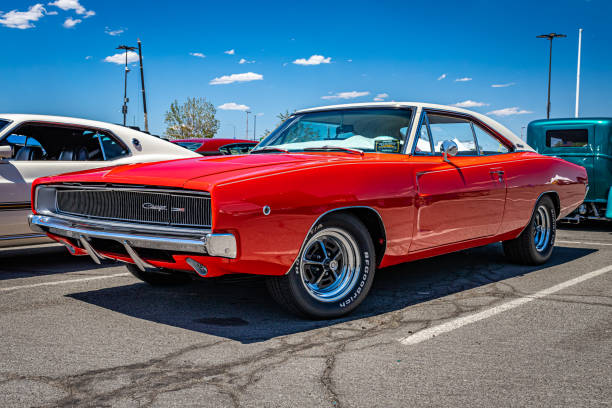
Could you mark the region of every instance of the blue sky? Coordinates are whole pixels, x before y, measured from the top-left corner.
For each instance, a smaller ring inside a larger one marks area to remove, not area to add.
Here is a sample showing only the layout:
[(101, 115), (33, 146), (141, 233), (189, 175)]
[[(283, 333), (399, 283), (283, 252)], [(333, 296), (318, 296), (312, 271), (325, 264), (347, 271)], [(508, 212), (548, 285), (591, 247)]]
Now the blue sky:
[[(449, 104), (471, 101), (475, 112), (488, 113), (519, 135), (522, 127), (532, 120), (545, 117), (548, 58), (548, 42), (534, 36), (557, 31), (569, 37), (555, 40), (553, 47), (552, 117), (572, 117), (574, 110), (578, 27), (583, 29), (581, 84), (581, 116), (612, 116), (612, 31), (609, 27), (612, 4), (609, 0), (537, 1), (439, 1), (435, 2), (395, 1), (224, 2), (196, 1), (179, 2), (63, 0), (46, 3), (17, 0), (3, 0), (0, 6), (0, 33), (2, 48), (0, 112), (39, 113), (82, 117), (118, 123), (122, 121), (123, 66), (104, 60), (118, 52), (114, 48), (121, 44), (136, 45), (137, 38), (142, 39), (150, 126), (153, 133), (164, 134), (163, 116), (172, 101), (204, 96), (216, 106), (246, 105), (257, 114), (257, 134), (276, 126), (278, 112), (328, 104), (371, 101), (378, 96), (385, 101), (416, 101)], [(217, 137), (223, 137), (244, 136), (246, 114), (242, 111), (217, 109), (221, 127)], [(139, 76), (136, 64), (128, 78), (129, 123), (143, 126)], [(252, 137), (252, 119), (248, 127)]]

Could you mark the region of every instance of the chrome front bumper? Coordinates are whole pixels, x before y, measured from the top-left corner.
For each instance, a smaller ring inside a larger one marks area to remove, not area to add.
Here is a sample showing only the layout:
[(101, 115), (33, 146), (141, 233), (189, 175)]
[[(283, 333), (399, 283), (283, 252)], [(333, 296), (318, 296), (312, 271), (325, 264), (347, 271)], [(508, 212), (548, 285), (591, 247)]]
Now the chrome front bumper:
[(32, 214), (28, 218), (29, 226), (33, 231), (49, 233), (60, 236), (67, 237), (80, 241), (92, 258), (99, 256), (87, 241), (91, 238), (104, 239), (116, 241), (125, 246), (129, 254), (132, 247), (137, 248), (157, 249), (170, 251), (198, 253), (216, 257), (236, 258), (237, 254), (236, 238), (231, 234), (215, 234), (205, 231), (191, 232), (187, 235), (177, 227), (175, 235), (169, 228), (160, 228), (163, 233), (155, 234), (149, 226), (140, 230), (132, 226), (123, 228), (117, 222), (111, 225), (104, 225), (104, 222), (73, 220), (62, 217)]

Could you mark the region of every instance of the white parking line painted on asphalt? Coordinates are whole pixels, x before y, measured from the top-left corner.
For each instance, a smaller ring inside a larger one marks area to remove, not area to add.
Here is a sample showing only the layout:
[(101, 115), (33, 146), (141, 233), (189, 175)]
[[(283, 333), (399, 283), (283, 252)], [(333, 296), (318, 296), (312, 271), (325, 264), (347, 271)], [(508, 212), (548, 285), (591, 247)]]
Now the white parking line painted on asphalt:
[(557, 243), (572, 244), (591, 245), (611, 246), (612, 246), (612, 243), (592, 242), (572, 241), (558, 240), (554, 241)]
[(398, 341), (404, 345), (414, 345), (433, 338), (438, 335), (452, 331), (466, 325), (491, 317), (495, 315), (522, 305), (537, 299), (542, 298), (577, 284), (606, 273), (612, 271), (612, 265), (610, 265), (553, 286), (530, 295), (513, 300), (483, 311), (456, 319), (436, 326), (424, 329)]
[(11, 291), (13, 290), (26, 289), (44, 286), (50, 286), (66, 284), (89, 281), (104, 279), (119, 277), (130, 276), (132, 275), (129, 273), (119, 273), (117, 274), (107, 275), (90, 277), (86, 278), (66, 280), (40, 283), (34, 284), (0, 288), (0, 292)]

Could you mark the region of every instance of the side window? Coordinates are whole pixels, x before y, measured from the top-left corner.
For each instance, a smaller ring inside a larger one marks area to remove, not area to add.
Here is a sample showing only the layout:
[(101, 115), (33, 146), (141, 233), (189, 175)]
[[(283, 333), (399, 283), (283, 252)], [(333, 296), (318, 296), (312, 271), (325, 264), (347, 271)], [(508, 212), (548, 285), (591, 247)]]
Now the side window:
[(415, 151), (414, 149), (415, 154), (431, 154), (432, 152), (431, 139), (427, 124), (427, 117), (425, 114), (421, 123), (421, 126), (417, 135), (418, 136), (416, 144)]
[(588, 129), (562, 129), (558, 130), (546, 130), (546, 146), (555, 148), (558, 147), (586, 147), (588, 144)]
[(219, 148), (219, 152), (224, 155), (236, 155), (245, 154), (251, 151), (257, 144), (245, 143), (242, 144), (238, 143), (234, 143), (232, 144), (226, 145)]
[(476, 144), (470, 121), (460, 118), (436, 114), (428, 114), (429, 126), (431, 133), (434, 150), (436, 153), (440, 153), (442, 143), (447, 140), (455, 142), (458, 148), (457, 156), (466, 156), (477, 155)]
[(128, 154), (128, 151), (113, 138), (109, 135), (101, 133), (98, 134), (99, 139), (103, 147), (104, 151), (105, 160), (113, 160)]
[(508, 147), (499, 141), (498, 139), (476, 124), (473, 124), (474, 130), (478, 144), (479, 152), (482, 155), (494, 155), (499, 154), (508, 153), (509, 151)]
[(129, 153), (114, 139), (105, 133), (90, 129), (67, 125), (53, 125), (36, 122), (22, 124), (3, 140), (1, 144), (13, 146), (13, 160), (20, 160), (37, 161), (41, 160), (50, 161), (97, 161), (110, 160)]

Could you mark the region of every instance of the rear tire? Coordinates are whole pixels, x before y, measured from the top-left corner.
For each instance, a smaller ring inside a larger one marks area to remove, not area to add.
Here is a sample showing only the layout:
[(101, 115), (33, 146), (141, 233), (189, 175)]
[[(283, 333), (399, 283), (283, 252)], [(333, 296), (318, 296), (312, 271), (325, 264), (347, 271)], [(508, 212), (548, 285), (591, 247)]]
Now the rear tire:
[(153, 286), (168, 286), (179, 285), (188, 282), (190, 279), (188, 275), (184, 273), (170, 271), (166, 272), (162, 269), (158, 272), (141, 271), (136, 265), (128, 264), (126, 266), (129, 272), (135, 277)]
[(536, 204), (531, 220), (525, 229), (517, 238), (503, 242), (504, 253), (508, 259), (514, 262), (527, 265), (539, 265), (544, 263), (549, 260), (553, 252), (556, 233), (556, 218), (557, 216), (554, 203), (549, 196), (542, 196)]
[(300, 316), (321, 319), (336, 318), (350, 313), (365, 299), (372, 285), (376, 266), (374, 245), (366, 227), (356, 218), (347, 214), (332, 214), (317, 223), (306, 237), (305, 243), (293, 267), (285, 276), (267, 278), (267, 286), (271, 295), (279, 304), (292, 313)]

